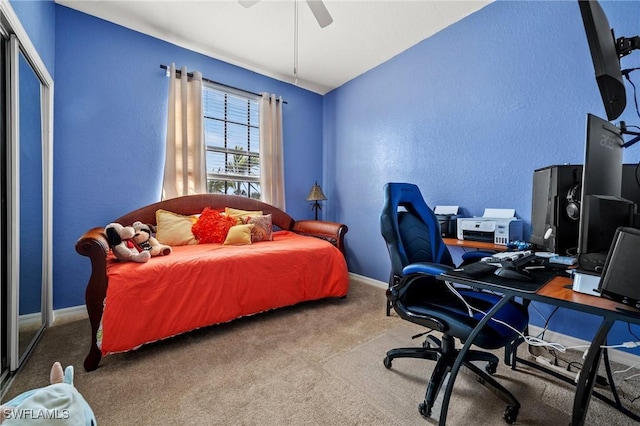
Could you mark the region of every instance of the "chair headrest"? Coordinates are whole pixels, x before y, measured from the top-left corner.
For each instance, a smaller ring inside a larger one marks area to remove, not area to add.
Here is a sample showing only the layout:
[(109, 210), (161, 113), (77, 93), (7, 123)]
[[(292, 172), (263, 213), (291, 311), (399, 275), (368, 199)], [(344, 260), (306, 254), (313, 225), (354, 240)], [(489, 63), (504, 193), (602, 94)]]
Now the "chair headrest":
[[(400, 231), (398, 227), (398, 207), (404, 207), (407, 211), (420, 218), (429, 229), (429, 239), (432, 243), (433, 261), (439, 263), (447, 249), (441, 239), (439, 231), (439, 224), (435, 215), (426, 203), (419, 189), (415, 184), (390, 182), (384, 185), (384, 192), (385, 196), (383, 209), (380, 218), (382, 233), (392, 256), (392, 263), (402, 263), (402, 265), (392, 264), (395, 273), (399, 266), (401, 270), (408, 262), (408, 258), (400, 238)], [(393, 251), (397, 251), (401, 259), (394, 259)]]

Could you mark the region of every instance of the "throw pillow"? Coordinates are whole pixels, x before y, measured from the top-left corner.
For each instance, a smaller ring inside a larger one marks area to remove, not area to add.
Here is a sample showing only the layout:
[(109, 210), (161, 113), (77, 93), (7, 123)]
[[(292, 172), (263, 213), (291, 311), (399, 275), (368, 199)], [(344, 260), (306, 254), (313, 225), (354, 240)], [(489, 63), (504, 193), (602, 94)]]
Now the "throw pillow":
[(254, 226), (253, 224), (246, 224), (242, 225), (236, 225), (230, 228), (228, 233), (224, 242), (224, 245), (244, 245), (252, 243), (251, 238), (251, 232)]
[(160, 243), (172, 246), (190, 245), (198, 243), (191, 229), (198, 217), (192, 216), (187, 216), (160, 209), (156, 211), (156, 238)]
[(248, 219), (247, 224), (254, 224), (251, 235), (252, 242), (267, 241), (273, 241), (273, 235), (272, 214), (267, 215), (253, 216)]
[(249, 216), (261, 215), (264, 213), (261, 211), (248, 211), (226, 207), (225, 208), (225, 214), (230, 217), (236, 218), (236, 225), (240, 225), (247, 220)]
[(192, 231), (199, 243), (222, 243), (225, 239), (230, 228), (235, 225), (236, 221), (235, 218), (225, 216), (216, 210), (206, 207), (202, 212), (194, 225), (193, 223)]

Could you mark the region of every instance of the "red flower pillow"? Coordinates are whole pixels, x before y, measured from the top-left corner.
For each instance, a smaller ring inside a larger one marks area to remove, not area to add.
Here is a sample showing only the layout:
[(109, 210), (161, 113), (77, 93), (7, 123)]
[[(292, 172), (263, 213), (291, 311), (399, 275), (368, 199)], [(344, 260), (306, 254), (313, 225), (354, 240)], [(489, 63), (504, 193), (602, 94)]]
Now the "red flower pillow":
[(192, 232), (198, 241), (198, 243), (222, 243), (225, 239), (230, 228), (236, 223), (236, 219), (222, 214), (216, 210), (206, 207), (202, 212), (195, 224), (192, 227)]

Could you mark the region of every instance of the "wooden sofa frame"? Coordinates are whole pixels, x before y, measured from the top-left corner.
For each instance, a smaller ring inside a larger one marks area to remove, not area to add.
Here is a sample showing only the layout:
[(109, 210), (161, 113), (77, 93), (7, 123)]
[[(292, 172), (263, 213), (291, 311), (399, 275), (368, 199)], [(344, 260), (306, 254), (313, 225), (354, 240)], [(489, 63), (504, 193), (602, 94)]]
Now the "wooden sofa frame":
[[(252, 211), (261, 211), (265, 214), (271, 214), (274, 228), (291, 231), (299, 234), (316, 237), (329, 241), (345, 255), (344, 244), (344, 237), (348, 230), (346, 225), (328, 221), (306, 220), (296, 221), (284, 211), (258, 200), (233, 195), (215, 194), (199, 194), (179, 197), (158, 202), (135, 210), (113, 221), (126, 226), (131, 224), (135, 221), (156, 225), (156, 210), (162, 209), (184, 215), (200, 214), (205, 207), (209, 207), (221, 211), (226, 207)], [(96, 334), (99, 328), (103, 312), (103, 304), (108, 286), (107, 267), (109, 247), (103, 227), (97, 227), (88, 231), (77, 240), (75, 248), (78, 253), (91, 259), (91, 273), (86, 289), (85, 296), (86, 306), (91, 326), (91, 344), (89, 352), (84, 361), (84, 367), (86, 371), (96, 370), (103, 355), (97, 345)]]

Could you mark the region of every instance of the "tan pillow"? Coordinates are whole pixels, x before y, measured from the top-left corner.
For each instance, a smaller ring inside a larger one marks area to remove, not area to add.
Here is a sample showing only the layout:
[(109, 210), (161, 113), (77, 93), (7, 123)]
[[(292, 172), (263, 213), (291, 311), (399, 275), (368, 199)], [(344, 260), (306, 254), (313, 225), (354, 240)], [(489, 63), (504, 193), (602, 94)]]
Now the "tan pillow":
[(272, 216), (271, 214), (267, 214), (269, 215), (252, 216), (248, 219), (246, 223), (255, 225), (252, 231), (252, 242), (269, 241), (273, 240), (272, 232), (273, 234)]
[(224, 242), (224, 245), (240, 245), (251, 244), (251, 231), (255, 225), (252, 224), (248, 224), (244, 225), (237, 225), (230, 228), (227, 234), (227, 236)]
[(236, 218), (236, 225), (240, 225), (247, 221), (249, 216), (253, 216), (262, 215), (262, 211), (248, 211), (226, 207), (225, 208), (225, 215)]
[(190, 229), (197, 220), (197, 215), (187, 216), (160, 209), (156, 211), (156, 238), (160, 243), (172, 246), (190, 245), (199, 243)]

